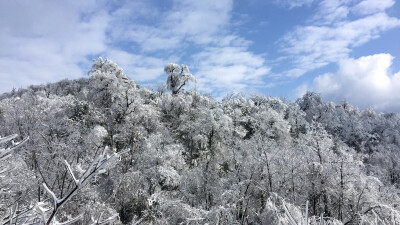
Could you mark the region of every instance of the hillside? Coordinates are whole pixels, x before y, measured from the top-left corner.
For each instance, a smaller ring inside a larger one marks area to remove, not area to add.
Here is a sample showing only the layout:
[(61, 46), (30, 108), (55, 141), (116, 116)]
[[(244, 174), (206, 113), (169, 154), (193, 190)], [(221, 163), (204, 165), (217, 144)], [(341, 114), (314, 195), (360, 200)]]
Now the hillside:
[(12, 168), (2, 176), (0, 184), (0, 218), (7, 219), (10, 209), (30, 207), (40, 202), (51, 208), (51, 198), (44, 188), (43, 182), (61, 198), (75, 186), (64, 160), (70, 164), (74, 174), (81, 174), (107, 145), (112, 153), (130, 149), (128, 153), (120, 155), (114, 164), (98, 175), (57, 212), (56, 219), (63, 222), (83, 212), (83, 217), (75, 224), (96, 224), (92, 218), (118, 216), (114, 224), (291, 224), (291, 220), (300, 221), (304, 216), (307, 201), (308, 205), (309, 224), (314, 224), (322, 217), (333, 224), (400, 224), (400, 114), (376, 113), (371, 110), (359, 110), (344, 102), (338, 105), (324, 102), (318, 94), (308, 93), (295, 102), (289, 103), (276, 98), (261, 96), (229, 96), (220, 101), (193, 91), (172, 94), (161, 88), (157, 91), (142, 88), (123, 74), (123, 70), (109, 60), (97, 62), (92, 68), (90, 78), (34, 86), (0, 95), (0, 135), (20, 134), (20, 140), (29, 136), (29, 141), (19, 147), (3, 164)]

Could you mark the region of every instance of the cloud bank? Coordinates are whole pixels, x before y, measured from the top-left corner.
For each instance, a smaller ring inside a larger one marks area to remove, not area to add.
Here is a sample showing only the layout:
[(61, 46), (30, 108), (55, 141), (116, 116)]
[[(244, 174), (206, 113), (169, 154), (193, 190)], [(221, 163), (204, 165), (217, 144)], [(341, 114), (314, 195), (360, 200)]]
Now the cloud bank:
[(371, 0), (353, 1), (331, 0), (323, 0), (319, 4), (316, 14), (312, 16), (307, 25), (297, 27), (292, 31), (286, 34), (280, 41), (283, 53), (287, 54), (287, 58), (291, 60), (293, 68), (286, 72), (288, 76), (297, 77), (315, 69), (325, 66), (331, 63), (335, 63), (349, 56), (353, 48), (358, 47), (373, 39), (378, 38), (383, 32), (400, 26), (400, 19), (390, 16), (384, 11), (394, 5), (394, 0), (387, 0), (377, 1)]
[(400, 108), (400, 71), (396, 73), (392, 74), (390, 68), (394, 58), (389, 54), (376, 54), (355, 59), (351, 58), (339, 61), (339, 70), (335, 73), (326, 73), (315, 78), (313, 84), (315, 91), (321, 93), (325, 99), (338, 102), (345, 100), (360, 107), (360, 108), (365, 109), (370, 107), (379, 111), (398, 111)]

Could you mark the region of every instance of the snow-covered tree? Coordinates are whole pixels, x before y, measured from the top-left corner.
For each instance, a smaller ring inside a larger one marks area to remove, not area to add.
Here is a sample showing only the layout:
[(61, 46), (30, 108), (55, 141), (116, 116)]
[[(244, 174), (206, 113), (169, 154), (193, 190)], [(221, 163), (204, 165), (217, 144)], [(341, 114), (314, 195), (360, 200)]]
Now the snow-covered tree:
[(183, 87), (191, 82), (196, 82), (195, 78), (194, 77), (190, 72), (188, 66), (184, 65), (180, 66), (174, 63), (170, 63), (165, 66), (164, 71), (164, 72), (168, 74), (167, 83), (167, 88), (172, 91), (172, 94), (175, 95), (183, 91)]

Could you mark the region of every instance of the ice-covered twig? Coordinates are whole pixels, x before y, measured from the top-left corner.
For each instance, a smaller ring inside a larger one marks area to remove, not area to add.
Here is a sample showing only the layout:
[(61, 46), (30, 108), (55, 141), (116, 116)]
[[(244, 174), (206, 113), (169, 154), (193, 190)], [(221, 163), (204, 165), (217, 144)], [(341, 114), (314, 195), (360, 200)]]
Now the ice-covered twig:
[(103, 212), (102, 212), (96, 220), (92, 218), (93, 223), (90, 225), (104, 225), (109, 224), (113, 222), (118, 219), (119, 215), (117, 214), (115, 214), (111, 216), (106, 219), (102, 220)]
[(69, 163), (65, 160), (64, 161), (65, 163), (69, 172), (75, 183), (76, 184), (80, 183), (79, 182), (78, 178), (77, 180), (73, 172)]
[[(22, 141), (18, 143), (13, 143), (13, 146), (9, 148), (0, 148), (0, 161), (3, 161), (7, 159), (11, 156), (11, 152), (12, 152), (23, 144), (27, 141), (29, 140), (29, 136)], [(17, 134), (11, 135), (10, 135), (6, 137), (0, 138), (0, 144), (3, 143), (10, 141), (14, 141), (12, 140), (19, 136)], [(0, 168), (0, 175), (10, 171), (10, 169), (6, 168), (1, 168), (1, 165)]]
[(305, 216), (305, 224), (308, 225), (308, 208), (309, 202), (308, 199), (306, 203)]
[(297, 224), (293, 218), (291, 214), (287, 208), (285, 203), (283, 200), (282, 204), (283, 203), (282, 205), (285, 211), (285, 212), (290, 224), (293, 225), (297, 225)]
[[(4, 159), (8, 158), (10, 153), (19, 147), (27, 141), (29, 140), (29, 136), (22, 141), (18, 143), (17, 143), (10, 148), (5, 148), (7, 149), (1, 148), (0, 149), (0, 160), (4, 160)], [(0, 139), (0, 144), (14, 139), (19, 136), (17, 135), (11, 135)]]
[(47, 186), (44, 182), (43, 185), (45, 189), (52, 198), (53, 202), (53, 206), (55, 209), (60, 201), (56, 196), (54, 192), (48, 187)]
[(0, 137), (0, 144), (3, 143), (7, 142), (16, 138), (17, 137), (19, 136), (16, 134), (12, 134), (14, 135), (10, 135), (5, 137)]
[(83, 215), (82, 214), (78, 216), (65, 222), (61, 222), (61, 223), (56, 221), (52, 224), (56, 225), (70, 225), (76, 222), (81, 219), (82, 219)]

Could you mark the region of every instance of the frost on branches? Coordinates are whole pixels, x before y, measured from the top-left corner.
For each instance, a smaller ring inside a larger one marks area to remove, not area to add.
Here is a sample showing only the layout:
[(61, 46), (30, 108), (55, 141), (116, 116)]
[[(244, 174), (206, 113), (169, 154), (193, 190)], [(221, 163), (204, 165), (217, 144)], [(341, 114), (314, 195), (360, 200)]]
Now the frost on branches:
[[(49, 195), (51, 204), (47, 201), (32, 203), (28, 206), (19, 207), (18, 204), (9, 207), (9, 213), (4, 215), (0, 220), (1, 224), (35, 224), (58, 225), (66, 225), (73, 224), (82, 219), (83, 215), (79, 215), (64, 222), (58, 222), (56, 219), (57, 212), (61, 210), (64, 205), (98, 175), (106, 172), (121, 155), (130, 151), (129, 149), (116, 153), (109, 154), (107, 146), (100, 155), (97, 156), (83, 173), (78, 178), (75, 174), (69, 163), (65, 160), (64, 161), (66, 167), (74, 183), (74, 187), (66, 194), (62, 198), (57, 197), (53, 190), (48, 187), (46, 183), (43, 183), (43, 187)], [(17, 135), (11, 135), (0, 139), (0, 144), (11, 141), (11, 147), (0, 149), (0, 162), (10, 158), (13, 150), (14, 150), (26, 142), (30, 138), (27, 138), (17, 143), (12, 140), (19, 136)], [(102, 218), (103, 214), (102, 212), (96, 220), (92, 218), (93, 224), (108, 224), (118, 219), (118, 215), (114, 214), (107, 218)], [(11, 169), (7, 168), (1, 168), (0, 175), (7, 173)]]
[[(12, 152), (23, 144), (30, 139), (28, 137), (20, 142), (14, 142), (14, 138), (15, 139), (19, 136), (16, 134), (13, 135), (11, 135), (4, 137), (0, 137), (0, 162), (2, 162), (0, 165), (0, 178), (4, 174), (10, 170), (10, 168), (5, 168), (4, 166), (5, 162), (4, 161), (11, 157)], [(4, 144), (8, 142), (11, 142), (11, 146), (10, 146), (6, 148), (1, 148), (1, 144)]]

